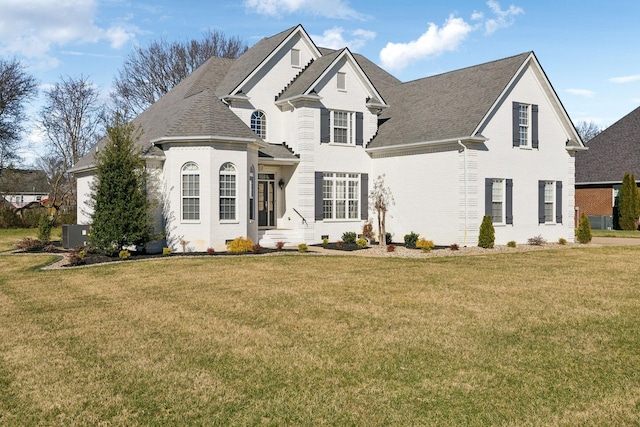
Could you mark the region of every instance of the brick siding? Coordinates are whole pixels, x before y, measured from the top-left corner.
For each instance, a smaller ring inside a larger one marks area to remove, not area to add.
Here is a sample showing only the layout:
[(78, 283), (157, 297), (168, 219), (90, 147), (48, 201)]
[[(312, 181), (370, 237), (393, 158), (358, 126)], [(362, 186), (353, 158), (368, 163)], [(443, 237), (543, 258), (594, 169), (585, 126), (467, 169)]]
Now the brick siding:
[(578, 209), (580, 216), (583, 212), (587, 215), (613, 215), (613, 188), (580, 188), (576, 189), (575, 198), (575, 205)]

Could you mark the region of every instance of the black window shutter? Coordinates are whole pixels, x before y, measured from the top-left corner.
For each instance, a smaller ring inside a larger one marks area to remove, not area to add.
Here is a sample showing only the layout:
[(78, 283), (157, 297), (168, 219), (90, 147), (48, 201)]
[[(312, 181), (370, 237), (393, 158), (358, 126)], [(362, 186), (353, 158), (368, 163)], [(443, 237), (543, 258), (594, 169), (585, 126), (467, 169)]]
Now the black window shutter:
[(315, 174), (315, 220), (319, 221), (323, 220), (323, 172), (316, 171)]
[(355, 125), (356, 135), (356, 139), (355, 141), (356, 145), (362, 146), (363, 144), (363, 113), (361, 112), (356, 112), (356, 121)]
[(485, 178), (485, 215), (492, 216), (492, 193), (493, 179), (491, 178)]
[(519, 124), (519, 109), (520, 103), (514, 101), (512, 105), (513, 106), (512, 121), (512, 127), (513, 147), (519, 147), (520, 143)]
[(544, 204), (545, 198), (545, 181), (538, 181), (539, 190), (538, 193), (538, 206), (539, 224), (541, 224), (545, 223), (545, 202)]
[(330, 110), (322, 108), (320, 114), (321, 112), (321, 127), (320, 132), (321, 130), (320, 141), (322, 143), (326, 143), (330, 142)]
[(562, 223), (563, 218), (562, 217), (562, 212), (563, 208), (562, 203), (562, 181), (556, 181), (556, 223)]
[(538, 105), (533, 104), (531, 107), (531, 128), (532, 144), (532, 148), (536, 149), (539, 148), (538, 125)]
[(506, 224), (513, 224), (513, 184), (512, 179), (506, 179), (506, 195), (505, 200), (506, 204), (505, 209), (505, 220)]
[(364, 173), (361, 176), (361, 183), (360, 181), (361, 189), (361, 201), (360, 199), (361, 207), (361, 220), (368, 220), (368, 174)]

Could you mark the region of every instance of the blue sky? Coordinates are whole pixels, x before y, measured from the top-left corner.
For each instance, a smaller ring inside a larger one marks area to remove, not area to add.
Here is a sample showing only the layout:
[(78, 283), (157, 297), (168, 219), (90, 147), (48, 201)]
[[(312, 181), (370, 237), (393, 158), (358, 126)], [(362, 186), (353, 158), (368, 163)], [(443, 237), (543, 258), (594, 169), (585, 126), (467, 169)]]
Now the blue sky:
[[(301, 23), (319, 46), (337, 48), (347, 46), (377, 63), (404, 82), (533, 50), (573, 121), (593, 121), (601, 127), (607, 127), (640, 105), (640, 27), (637, 23), (640, 7), (638, 0), (612, 0), (607, 2), (592, 0), (451, 0), (447, 1), (401, 0), (380, 2), (367, 0), (258, 0), (216, 1), (44, 0), (0, 0), (0, 56), (20, 59), (44, 89), (63, 76), (88, 76), (106, 97), (115, 75), (133, 46), (147, 44), (162, 37), (169, 41), (199, 38), (207, 29), (220, 30), (228, 36), (238, 36), (251, 46), (260, 39)], [(29, 126), (21, 154), (30, 162), (41, 150), (42, 136), (34, 126)], [(40, 101), (35, 101), (29, 110), (35, 115)]]

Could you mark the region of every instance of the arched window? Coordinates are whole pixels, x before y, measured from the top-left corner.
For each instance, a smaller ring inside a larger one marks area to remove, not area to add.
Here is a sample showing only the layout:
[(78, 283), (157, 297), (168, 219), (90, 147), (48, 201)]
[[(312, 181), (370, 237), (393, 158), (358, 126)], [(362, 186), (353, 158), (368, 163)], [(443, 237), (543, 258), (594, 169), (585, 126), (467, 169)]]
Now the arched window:
[(266, 116), (263, 111), (257, 110), (252, 113), (251, 118), (251, 129), (262, 139), (266, 139)]
[(199, 176), (199, 168), (197, 164), (193, 162), (189, 162), (184, 164), (181, 170), (181, 180), (182, 184), (181, 189), (182, 195), (182, 220), (200, 220)]
[(254, 220), (255, 218), (255, 170), (253, 166), (250, 167), (248, 187), (249, 191), (249, 220)]
[(220, 215), (220, 220), (236, 220), (236, 167), (231, 163), (226, 163), (221, 166), (219, 176)]

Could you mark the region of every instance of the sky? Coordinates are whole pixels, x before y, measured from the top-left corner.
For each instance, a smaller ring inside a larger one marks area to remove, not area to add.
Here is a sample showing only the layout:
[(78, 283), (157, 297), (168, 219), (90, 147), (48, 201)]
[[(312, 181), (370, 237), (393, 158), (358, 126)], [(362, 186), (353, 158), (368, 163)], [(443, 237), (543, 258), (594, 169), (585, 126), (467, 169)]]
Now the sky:
[[(106, 100), (116, 75), (135, 45), (143, 47), (156, 40), (182, 41), (200, 38), (206, 30), (219, 30), (228, 37), (237, 36), (251, 46), (262, 39), (301, 23), (318, 47), (348, 48), (364, 55), (404, 82), (531, 51), (534, 52), (573, 122), (590, 121), (605, 129), (640, 105), (640, 26), (637, 22), (640, 11), (640, 0), (451, 0), (443, 1), (421, 0), (374, 1), (368, 0), (214, 0), (208, 1), (186, 0), (0, 0), (0, 58), (21, 60), (28, 73), (37, 79), (41, 91), (48, 89), (63, 76), (88, 77)], [(41, 96), (29, 105), (29, 119), (20, 154), (29, 165), (43, 152), (44, 136), (35, 124), (42, 101)]]

